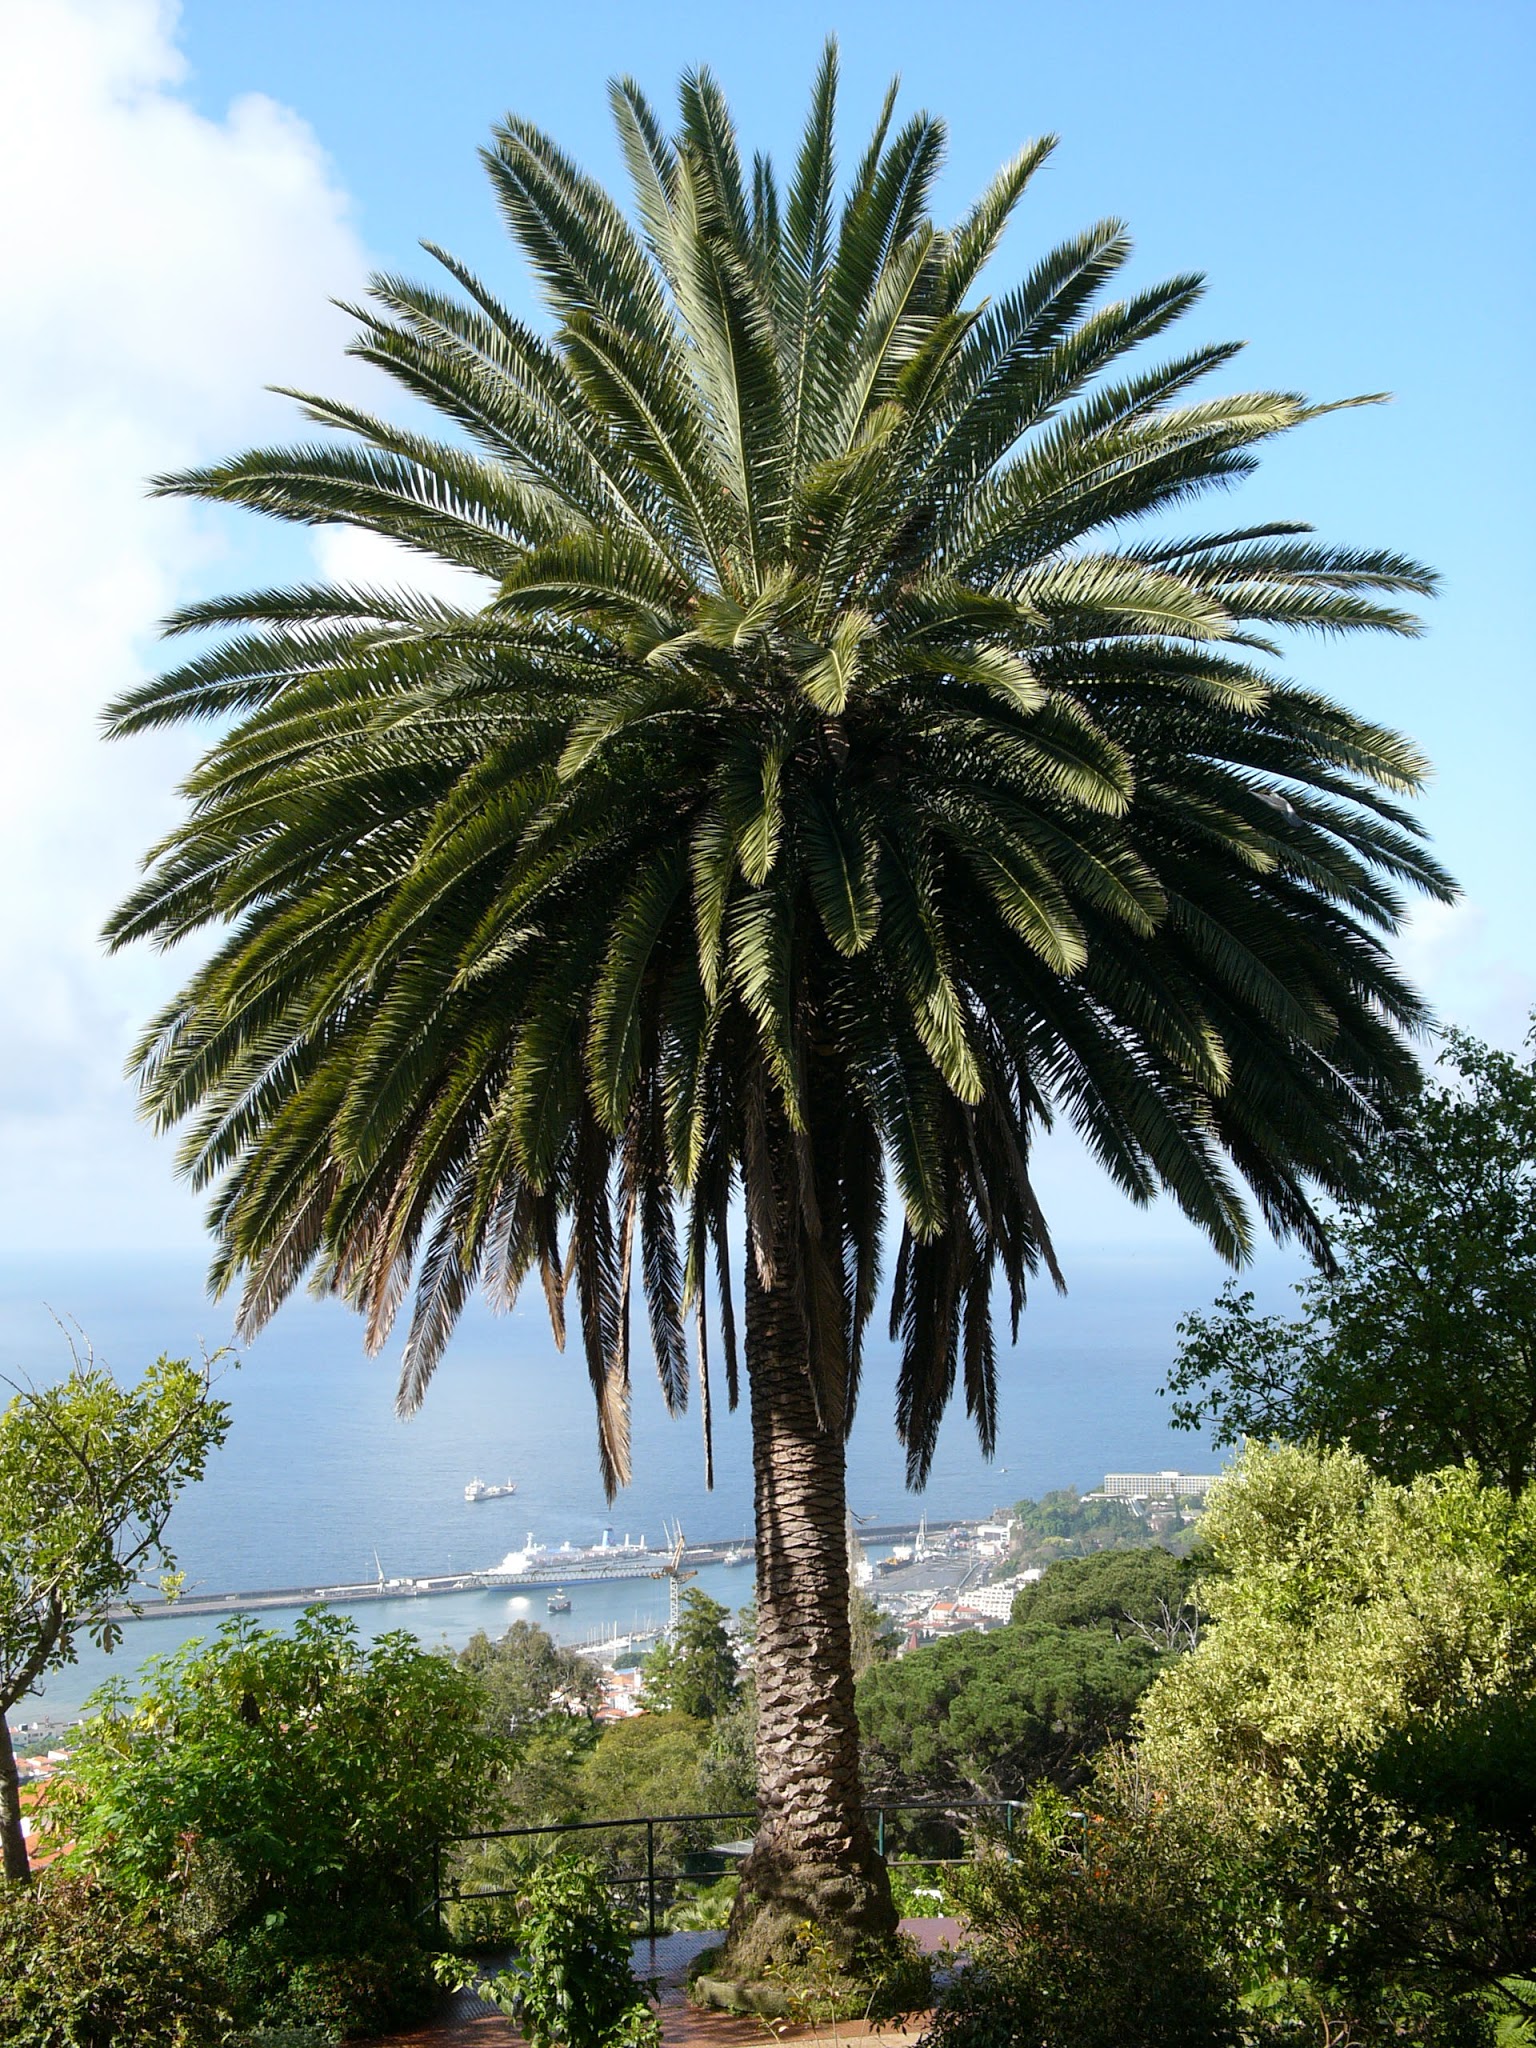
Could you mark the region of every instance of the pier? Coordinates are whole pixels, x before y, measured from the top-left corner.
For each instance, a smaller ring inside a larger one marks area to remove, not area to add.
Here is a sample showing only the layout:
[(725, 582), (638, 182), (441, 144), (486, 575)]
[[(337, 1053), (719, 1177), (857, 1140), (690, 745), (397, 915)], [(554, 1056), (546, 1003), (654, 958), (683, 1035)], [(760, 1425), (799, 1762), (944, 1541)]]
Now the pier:
[[(658, 1579), (669, 1576), (670, 1551), (612, 1548), (538, 1554), (527, 1570), (513, 1573), (495, 1567), (474, 1571), (377, 1578), (358, 1582), (219, 1593), (187, 1592), (171, 1603), (158, 1596), (144, 1598), (133, 1608), (118, 1604), (108, 1609), (112, 1619), (124, 1622), (186, 1616), (200, 1616), (420, 1598), (480, 1591), (538, 1591), (626, 1581)], [(737, 1540), (685, 1545), (681, 1563), (694, 1568), (720, 1563), (732, 1549), (752, 1560), (754, 1546)], [(861, 1542), (901, 1541), (918, 1535), (920, 1523), (862, 1525), (856, 1529)], [(970, 1529), (974, 1521), (956, 1520), (937, 1525), (945, 1529)]]

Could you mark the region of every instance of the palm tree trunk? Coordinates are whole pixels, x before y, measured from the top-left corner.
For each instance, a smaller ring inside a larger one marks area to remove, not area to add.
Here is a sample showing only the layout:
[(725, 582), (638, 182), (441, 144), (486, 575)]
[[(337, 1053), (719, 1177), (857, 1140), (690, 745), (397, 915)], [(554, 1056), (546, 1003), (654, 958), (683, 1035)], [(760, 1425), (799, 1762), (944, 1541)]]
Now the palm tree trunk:
[(780, 1269), (773, 1289), (764, 1288), (749, 1255), (746, 1282), (746, 1351), (754, 1452), (756, 1523), (758, 1828), (730, 1923), (726, 1961), (732, 1976), (754, 1979), (787, 1950), (807, 1920), (848, 1955), (859, 1936), (889, 1934), (897, 1924), (888, 1879), (862, 1810), (850, 1637), (844, 1451), (841, 1433), (820, 1428), (807, 1372), (807, 1335), (791, 1276)]

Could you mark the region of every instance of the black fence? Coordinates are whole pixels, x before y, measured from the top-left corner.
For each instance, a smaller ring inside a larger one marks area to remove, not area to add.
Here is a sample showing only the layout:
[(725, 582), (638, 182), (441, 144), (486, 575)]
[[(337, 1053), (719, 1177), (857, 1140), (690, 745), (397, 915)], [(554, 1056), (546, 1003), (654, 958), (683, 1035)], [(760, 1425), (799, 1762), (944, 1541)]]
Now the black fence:
[[(744, 1840), (711, 1843), (707, 1836), (727, 1823), (754, 1825), (754, 1811), (644, 1816), (485, 1830), (443, 1839), (434, 1851), (431, 1910), (435, 1932), (442, 1936), (444, 1908), (471, 1908), (470, 1942), (474, 1940), (474, 1917), (490, 1901), (517, 1896), (521, 1884), (487, 1884), (464, 1890), (451, 1881), (463, 1850), (485, 1862), (488, 1854), (469, 1845), (504, 1844), (534, 1852), (565, 1837), (587, 1838), (614, 1858), (603, 1873), (610, 1890), (634, 1897), (636, 1915), (650, 1940), (662, 1932), (662, 1919), (680, 1895), (725, 1876), (750, 1845)], [(980, 1800), (870, 1803), (865, 1809), (874, 1829), (877, 1850), (889, 1867), (942, 1865), (966, 1860), (966, 1835), (981, 1815), (993, 1815), (1006, 1842), (1024, 1802), (1002, 1799)]]

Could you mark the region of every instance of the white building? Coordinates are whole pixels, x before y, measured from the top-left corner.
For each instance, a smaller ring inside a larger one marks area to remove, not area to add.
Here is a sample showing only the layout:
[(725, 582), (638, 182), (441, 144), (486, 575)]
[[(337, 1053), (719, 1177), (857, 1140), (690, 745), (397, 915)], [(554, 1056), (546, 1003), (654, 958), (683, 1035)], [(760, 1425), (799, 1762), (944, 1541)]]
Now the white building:
[(1202, 1475), (1167, 1470), (1157, 1473), (1107, 1473), (1099, 1493), (1090, 1497), (1130, 1500), (1157, 1499), (1202, 1498), (1214, 1487), (1220, 1475)]
[(1001, 1581), (974, 1589), (967, 1590), (963, 1596), (964, 1604), (990, 1619), (1008, 1621), (1011, 1616), (1013, 1600), (1021, 1587), (1038, 1582), (1044, 1575), (1043, 1568), (1030, 1568)]

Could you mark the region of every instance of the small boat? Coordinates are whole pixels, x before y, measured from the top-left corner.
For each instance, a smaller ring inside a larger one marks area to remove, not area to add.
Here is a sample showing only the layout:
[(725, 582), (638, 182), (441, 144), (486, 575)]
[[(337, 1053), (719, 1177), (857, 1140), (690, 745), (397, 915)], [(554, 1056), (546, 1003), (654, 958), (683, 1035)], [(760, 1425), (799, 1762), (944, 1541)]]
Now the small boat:
[(548, 1594), (547, 1605), (547, 1611), (551, 1613), (562, 1613), (571, 1611), (572, 1603), (567, 1593), (562, 1589), (557, 1589)]
[(477, 1477), (467, 1484), (464, 1490), (465, 1502), (474, 1503), (485, 1500), (509, 1497), (517, 1493), (517, 1484), (509, 1479), (504, 1485), (488, 1485)]
[(744, 1550), (733, 1546), (725, 1551), (720, 1558), (720, 1562), (723, 1566), (732, 1568), (742, 1566), (750, 1561), (748, 1553)]

